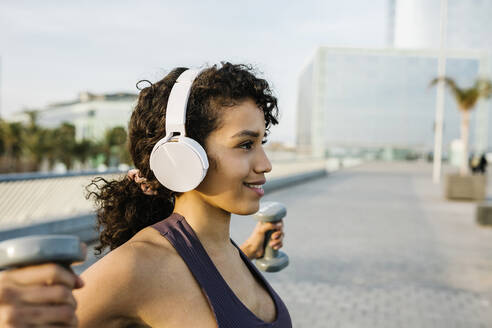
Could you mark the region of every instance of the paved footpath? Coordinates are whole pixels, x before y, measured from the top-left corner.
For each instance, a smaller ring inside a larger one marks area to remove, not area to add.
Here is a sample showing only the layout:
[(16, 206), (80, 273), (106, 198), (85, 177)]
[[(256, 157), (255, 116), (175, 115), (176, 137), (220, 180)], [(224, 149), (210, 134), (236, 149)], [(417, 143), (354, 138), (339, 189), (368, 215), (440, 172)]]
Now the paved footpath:
[[(295, 327), (365, 327), (420, 327), (467, 327), (492, 327), (492, 229), (478, 226), (474, 221), (475, 204), (470, 202), (452, 202), (443, 200), (441, 186), (432, 184), (431, 177), (432, 167), (426, 163), (372, 163), (333, 173), (324, 178), (268, 194), (264, 199), (283, 202), (289, 207), (285, 222), (286, 239), (283, 250), (290, 256), (290, 266), (278, 273), (266, 273), (267, 277), (288, 306)], [(233, 216), (232, 238), (241, 243), (250, 233), (255, 223), (251, 217)]]

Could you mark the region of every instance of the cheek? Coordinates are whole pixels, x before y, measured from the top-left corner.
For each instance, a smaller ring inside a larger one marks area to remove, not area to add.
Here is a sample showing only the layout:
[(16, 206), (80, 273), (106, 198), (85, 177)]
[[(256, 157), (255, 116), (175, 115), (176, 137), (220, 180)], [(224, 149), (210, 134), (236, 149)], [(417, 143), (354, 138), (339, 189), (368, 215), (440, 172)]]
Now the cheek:
[(238, 180), (244, 181), (249, 173), (249, 167), (247, 159), (245, 157), (237, 156), (228, 156), (227, 158), (223, 158), (215, 164), (217, 164), (213, 174), (218, 177), (225, 182), (226, 181), (234, 182), (238, 183)]
[(246, 156), (240, 157), (242, 156), (214, 156), (214, 159), (209, 159), (210, 165), (207, 174), (200, 187), (201, 191), (206, 192), (206, 191), (223, 192), (228, 190), (230, 191), (232, 186), (242, 184), (246, 179), (249, 174), (249, 163)]
[(222, 167), (219, 167), (220, 171), (218, 172), (223, 172), (224, 175), (233, 179), (245, 180), (249, 174), (250, 168), (249, 162), (247, 156), (232, 156), (222, 162)]

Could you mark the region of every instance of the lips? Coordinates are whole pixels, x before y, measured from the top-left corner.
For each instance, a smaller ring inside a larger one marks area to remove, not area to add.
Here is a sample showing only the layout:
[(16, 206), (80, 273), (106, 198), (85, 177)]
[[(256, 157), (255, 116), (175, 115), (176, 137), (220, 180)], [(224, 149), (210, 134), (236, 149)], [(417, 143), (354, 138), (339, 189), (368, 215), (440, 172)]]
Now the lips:
[(255, 188), (262, 188), (262, 184), (263, 186), (266, 182), (266, 180), (257, 180), (259, 181), (249, 182), (244, 182), (244, 184), (250, 187)]
[(244, 185), (248, 188), (253, 191), (260, 197), (264, 196), (263, 183), (264, 185), (266, 181), (264, 180), (260, 180), (262, 181), (248, 182), (250, 183), (244, 182), (243, 185)]

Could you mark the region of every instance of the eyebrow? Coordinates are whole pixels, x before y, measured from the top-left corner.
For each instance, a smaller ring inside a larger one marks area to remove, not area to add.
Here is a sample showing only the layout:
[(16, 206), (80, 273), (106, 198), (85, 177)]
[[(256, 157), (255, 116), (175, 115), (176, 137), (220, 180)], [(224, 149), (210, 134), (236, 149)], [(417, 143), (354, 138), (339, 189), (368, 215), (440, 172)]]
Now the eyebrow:
[[(248, 136), (251, 137), (257, 138), (261, 135), (259, 133), (254, 131), (248, 130), (243, 130), (230, 137), (232, 138), (236, 138)], [(267, 133), (265, 131), (264, 137), (268, 136), (267, 135)]]

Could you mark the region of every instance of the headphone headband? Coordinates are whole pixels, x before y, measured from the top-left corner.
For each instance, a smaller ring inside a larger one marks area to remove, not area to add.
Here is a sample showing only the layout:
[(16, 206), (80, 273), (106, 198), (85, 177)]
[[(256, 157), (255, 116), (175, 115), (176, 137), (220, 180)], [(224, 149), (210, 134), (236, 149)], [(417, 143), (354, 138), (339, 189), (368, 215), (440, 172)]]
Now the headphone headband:
[(193, 82), (200, 72), (199, 70), (189, 69), (180, 74), (173, 86), (168, 99), (166, 111), (166, 132), (168, 138), (172, 137), (173, 133), (178, 132), (182, 136), (186, 136), (185, 125), (188, 100), (191, 88)]

